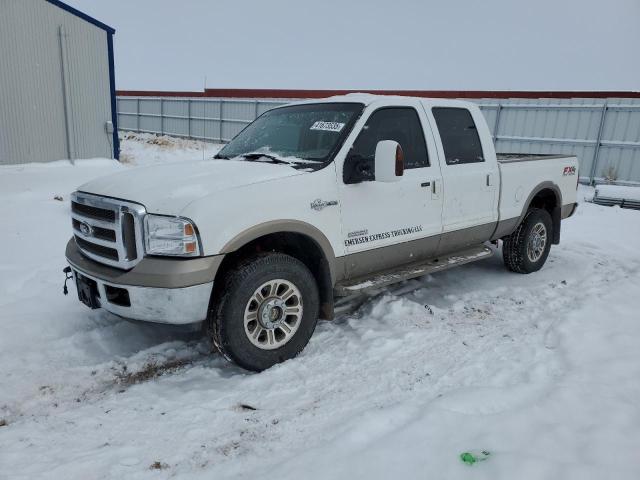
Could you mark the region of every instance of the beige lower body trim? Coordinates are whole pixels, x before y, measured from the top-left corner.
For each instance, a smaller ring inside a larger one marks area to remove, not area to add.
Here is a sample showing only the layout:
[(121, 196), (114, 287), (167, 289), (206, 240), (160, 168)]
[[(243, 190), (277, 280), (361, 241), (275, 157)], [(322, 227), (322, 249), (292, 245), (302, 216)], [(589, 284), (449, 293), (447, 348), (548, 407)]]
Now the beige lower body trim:
[(496, 227), (496, 222), (448, 232), (402, 243), (351, 254), (336, 258), (336, 272), (342, 272), (342, 277), (337, 280), (356, 278), (374, 274), (392, 268), (437, 257), (461, 250), (467, 247), (478, 245), (490, 240)]
[(70, 264), (93, 278), (97, 278), (106, 282), (121, 285), (161, 288), (182, 288), (212, 282), (225, 256), (223, 255), (189, 258), (168, 258), (146, 257), (130, 270), (124, 270), (99, 263), (84, 256), (80, 251), (73, 238), (67, 243), (66, 258)]
[(563, 205), (561, 211), (561, 218), (564, 219), (569, 217), (572, 216), (577, 208), (578, 204), (577, 203), (573, 203), (571, 204)]

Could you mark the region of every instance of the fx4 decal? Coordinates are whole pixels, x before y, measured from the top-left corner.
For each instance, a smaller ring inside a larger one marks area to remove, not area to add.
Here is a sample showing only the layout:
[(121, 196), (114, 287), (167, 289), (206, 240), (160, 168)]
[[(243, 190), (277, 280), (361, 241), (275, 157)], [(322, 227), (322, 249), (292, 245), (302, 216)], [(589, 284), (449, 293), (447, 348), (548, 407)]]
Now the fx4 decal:
[(564, 167), (563, 174), (563, 176), (574, 175), (576, 174), (576, 167), (574, 166), (566, 166), (568, 167)]

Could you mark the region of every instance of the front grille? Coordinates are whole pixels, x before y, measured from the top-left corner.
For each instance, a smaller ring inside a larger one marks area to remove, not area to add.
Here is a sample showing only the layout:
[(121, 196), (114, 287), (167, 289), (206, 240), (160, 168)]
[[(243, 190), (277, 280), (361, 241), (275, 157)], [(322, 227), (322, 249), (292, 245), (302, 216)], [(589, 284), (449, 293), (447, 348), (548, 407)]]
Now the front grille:
[(113, 222), (115, 221), (116, 213), (114, 210), (107, 209), (94, 207), (89, 205), (84, 205), (76, 202), (72, 202), (72, 211), (81, 215), (89, 217), (94, 219), (103, 220)]
[[(115, 230), (101, 227), (93, 226), (92, 228), (93, 232), (93, 236), (97, 238), (114, 242), (117, 240)], [(74, 230), (80, 231), (80, 226), (82, 222), (73, 217), (72, 222)]]
[(79, 192), (74, 192), (72, 196), (71, 210), (73, 231), (76, 243), (84, 255), (92, 259), (105, 264), (125, 269), (131, 268), (141, 260), (143, 251), (142, 244), (142, 221), (146, 212), (143, 206), (135, 203)]
[(118, 252), (115, 248), (111, 248), (96, 244), (92, 243), (81, 238), (77, 235), (75, 235), (75, 240), (79, 247), (82, 249), (97, 255), (117, 261), (119, 260)]

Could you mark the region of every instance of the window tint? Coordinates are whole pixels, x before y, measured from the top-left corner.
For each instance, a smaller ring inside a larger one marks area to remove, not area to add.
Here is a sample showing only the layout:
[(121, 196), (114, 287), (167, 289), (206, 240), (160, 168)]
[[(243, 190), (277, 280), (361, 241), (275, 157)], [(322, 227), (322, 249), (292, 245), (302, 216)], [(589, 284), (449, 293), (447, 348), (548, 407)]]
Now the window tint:
[(469, 110), (462, 108), (433, 108), (432, 111), (441, 137), (447, 165), (452, 165), (470, 163), (483, 162), (484, 158), (479, 136), (474, 122)]
[(399, 143), (403, 150), (405, 159), (405, 168), (409, 169), (429, 166), (428, 156), (422, 126), (416, 111), (412, 108), (397, 108), (384, 108), (376, 111), (370, 116), (351, 149), (350, 155), (356, 155), (368, 160), (374, 160), (377, 143), (383, 140), (393, 140)]

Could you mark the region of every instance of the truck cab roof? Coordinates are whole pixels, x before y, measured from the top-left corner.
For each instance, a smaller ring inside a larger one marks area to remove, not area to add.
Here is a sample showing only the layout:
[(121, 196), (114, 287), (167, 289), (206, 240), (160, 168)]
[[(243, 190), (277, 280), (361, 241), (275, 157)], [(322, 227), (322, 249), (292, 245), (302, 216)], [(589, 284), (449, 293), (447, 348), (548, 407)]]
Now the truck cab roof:
[(324, 98), (299, 101), (282, 105), (282, 107), (294, 105), (298, 105), (324, 103), (359, 103), (368, 106), (373, 104), (390, 105), (414, 105), (417, 103), (423, 103), (426, 107), (435, 106), (445, 106), (469, 108), (478, 108), (476, 103), (468, 101), (439, 98), (419, 97), (391, 95), (378, 95), (358, 92)]

